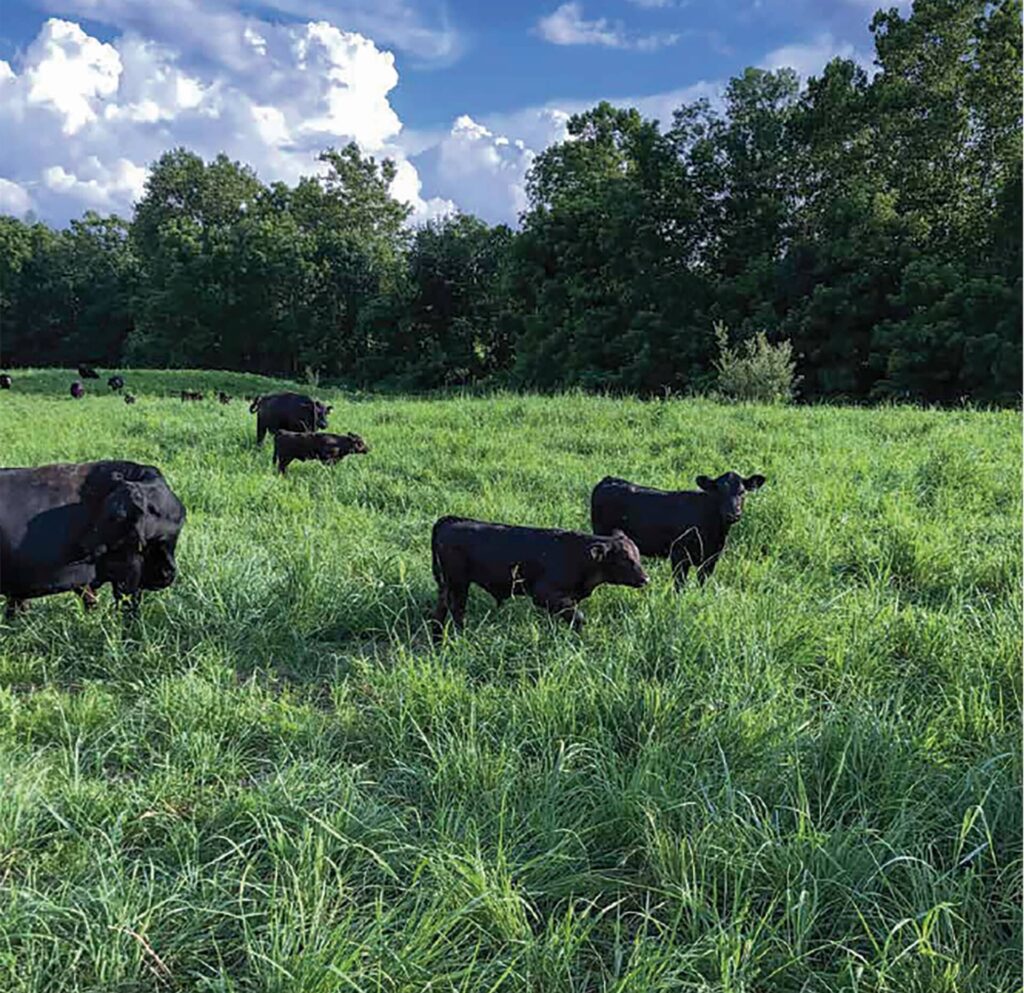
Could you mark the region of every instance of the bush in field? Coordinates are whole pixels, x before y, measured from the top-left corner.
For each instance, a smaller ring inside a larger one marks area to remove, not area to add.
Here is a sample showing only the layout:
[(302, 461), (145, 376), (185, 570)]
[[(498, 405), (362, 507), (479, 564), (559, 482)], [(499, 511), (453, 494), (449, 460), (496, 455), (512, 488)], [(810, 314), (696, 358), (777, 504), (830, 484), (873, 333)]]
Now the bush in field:
[(795, 363), (792, 358), (792, 345), (787, 339), (774, 345), (769, 342), (765, 333), (761, 331), (738, 348), (728, 346), (728, 333), (723, 322), (717, 322), (714, 329), (719, 354), (714, 364), (717, 372), (717, 392), (727, 399), (770, 403), (788, 403), (792, 398), (801, 378), (795, 374)]

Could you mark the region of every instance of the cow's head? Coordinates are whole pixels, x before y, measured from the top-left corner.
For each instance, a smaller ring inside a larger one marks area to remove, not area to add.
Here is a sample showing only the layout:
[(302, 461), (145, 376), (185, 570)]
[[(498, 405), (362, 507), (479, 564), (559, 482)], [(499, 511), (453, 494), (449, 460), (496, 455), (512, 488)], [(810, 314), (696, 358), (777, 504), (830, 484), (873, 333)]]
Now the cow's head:
[(621, 529), (614, 529), (609, 537), (602, 537), (594, 541), (589, 550), (592, 559), (600, 565), (603, 580), (608, 583), (636, 587), (644, 587), (650, 580), (642, 566), (639, 550), (633, 541)]
[(754, 475), (744, 478), (730, 471), (714, 479), (702, 475), (696, 478), (697, 487), (713, 498), (721, 516), (727, 524), (733, 524), (741, 519), (746, 494), (761, 487), (765, 482), (764, 475)]
[(94, 561), (112, 552), (132, 549), (140, 552), (145, 539), (144, 528), (148, 500), (145, 484), (126, 481), (117, 473), (116, 484), (94, 511), (92, 525), (80, 542), (79, 550), (82, 560)]
[(102, 560), (105, 571), (127, 590), (140, 589), (156, 590), (165, 588), (173, 583), (176, 577), (175, 548), (185, 517), (185, 509), (161, 480), (145, 482), (127, 481), (115, 473), (116, 485), (106, 496), (95, 512), (92, 527), (80, 543), (81, 560), (96, 562)]
[(350, 432), (345, 436), (350, 443), (349, 452), (352, 454), (367, 454), (370, 449), (360, 435)]
[(318, 430), (325, 430), (328, 425), (328, 417), (334, 406), (326, 405), (319, 401), (314, 401), (315, 419), (315, 428)]

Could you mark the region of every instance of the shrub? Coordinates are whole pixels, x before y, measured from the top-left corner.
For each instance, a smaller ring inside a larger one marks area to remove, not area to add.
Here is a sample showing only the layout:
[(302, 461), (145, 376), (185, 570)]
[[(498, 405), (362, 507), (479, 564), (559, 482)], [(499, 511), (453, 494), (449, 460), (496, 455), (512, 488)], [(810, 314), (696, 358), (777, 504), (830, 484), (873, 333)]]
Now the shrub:
[(792, 346), (788, 339), (774, 345), (769, 342), (765, 333), (761, 331), (738, 347), (729, 347), (727, 330), (722, 322), (716, 322), (713, 329), (720, 353), (714, 364), (717, 372), (716, 389), (723, 397), (734, 400), (773, 403), (789, 403), (802, 377), (795, 375), (795, 362), (792, 357)]

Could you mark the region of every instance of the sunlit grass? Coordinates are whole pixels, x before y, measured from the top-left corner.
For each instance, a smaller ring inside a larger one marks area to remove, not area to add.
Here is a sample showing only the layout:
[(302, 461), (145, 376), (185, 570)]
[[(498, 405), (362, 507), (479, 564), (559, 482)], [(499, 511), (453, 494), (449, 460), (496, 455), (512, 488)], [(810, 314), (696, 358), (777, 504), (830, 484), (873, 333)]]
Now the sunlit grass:
[[(1012, 991), (1021, 979), (1020, 415), (1010, 412), (725, 407), (702, 401), (655, 403), (582, 396), (419, 399), (356, 397), (330, 392), (333, 430), (359, 432), (373, 451), (330, 469), (305, 463), (276, 478), (245, 402), (182, 404), (176, 390), (266, 392), (266, 380), (211, 372), (124, 373), (139, 402), (130, 408), (95, 382), (81, 402), (66, 396), (71, 372), (16, 373), (14, 390), (0, 394), (0, 434), (5, 465), (116, 457), (158, 464), (189, 510), (174, 588), (146, 599), (138, 627), (124, 629), (110, 606), (85, 616), (71, 595), (33, 602), (28, 615), (0, 629), (0, 990), (413, 991)], [(424, 624), (436, 594), (429, 564), (430, 524), (443, 513), (585, 530), (590, 487), (607, 473), (669, 487), (730, 469), (765, 474), (710, 585), (673, 594), (666, 564), (653, 562), (646, 591), (602, 587), (587, 603), (588, 629), (578, 637), (521, 600), (500, 608), (474, 591), (465, 635), (433, 650)]]

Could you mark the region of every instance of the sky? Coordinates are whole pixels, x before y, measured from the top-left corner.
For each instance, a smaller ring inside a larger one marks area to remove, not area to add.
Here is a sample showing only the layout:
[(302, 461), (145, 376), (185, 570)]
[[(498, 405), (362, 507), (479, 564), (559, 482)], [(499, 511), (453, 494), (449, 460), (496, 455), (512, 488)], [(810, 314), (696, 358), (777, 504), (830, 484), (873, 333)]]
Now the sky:
[(152, 164), (168, 148), (186, 146), (208, 159), (222, 152), (254, 167), (262, 180), (291, 182), (317, 171), (317, 152), (355, 140), (366, 153), (398, 162), (393, 194), (411, 205), (418, 221), (457, 210), (512, 224), (526, 205), (525, 178), (531, 162), (548, 144), (563, 139), (568, 116), (607, 98), (669, 124), (673, 108), (703, 95), (715, 101), (728, 79), (748, 66), (792, 66), (805, 79), (837, 54), (871, 65), (873, 0), (427, 0), (0, 0), (0, 213), (34, 216), (59, 226), (88, 209), (129, 216)]

